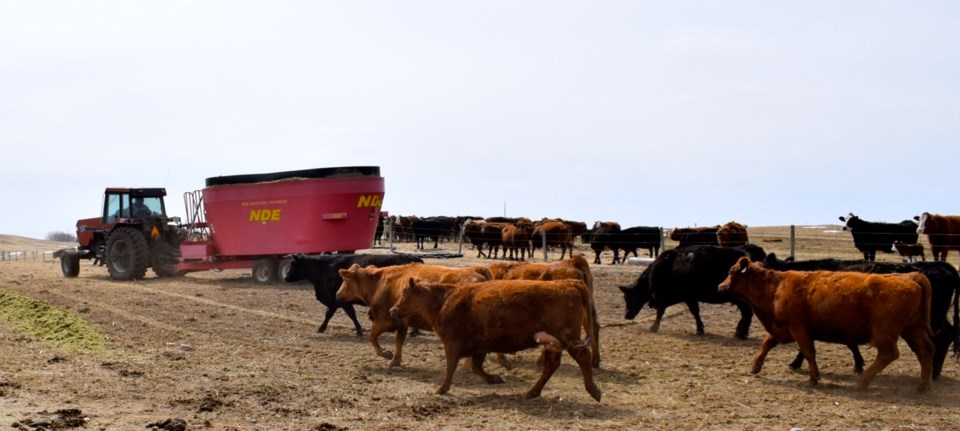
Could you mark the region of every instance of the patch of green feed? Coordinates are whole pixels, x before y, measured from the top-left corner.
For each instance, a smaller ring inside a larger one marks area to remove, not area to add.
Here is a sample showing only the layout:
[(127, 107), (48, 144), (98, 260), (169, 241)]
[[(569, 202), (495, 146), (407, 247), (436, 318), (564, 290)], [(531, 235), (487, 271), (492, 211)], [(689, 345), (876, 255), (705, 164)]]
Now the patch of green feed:
[(62, 348), (79, 352), (93, 353), (106, 351), (105, 342), (102, 336), (82, 319), (68, 312), (52, 306), (45, 302), (33, 299), (4, 289), (0, 289), (0, 319), (10, 322), (16, 330), (34, 338), (53, 342)]

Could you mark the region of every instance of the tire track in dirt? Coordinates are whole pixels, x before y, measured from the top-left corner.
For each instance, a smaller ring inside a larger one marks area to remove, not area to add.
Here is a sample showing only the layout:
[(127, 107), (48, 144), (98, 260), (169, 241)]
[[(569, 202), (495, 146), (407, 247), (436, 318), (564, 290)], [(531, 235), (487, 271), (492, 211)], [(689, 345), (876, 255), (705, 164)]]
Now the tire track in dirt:
[(136, 285), (132, 285), (131, 288), (146, 292), (153, 293), (200, 303), (207, 305), (255, 315), (262, 317), (272, 318), (310, 325), (315, 327), (319, 326), (321, 322), (294, 316), (285, 315), (273, 312), (248, 308), (216, 301), (201, 297), (173, 292), (151, 287)]
[[(189, 334), (202, 338), (218, 339), (227, 338), (238, 344), (254, 349), (262, 347), (262, 341), (252, 341), (244, 337), (231, 335), (228, 331), (216, 333), (206, 331), (200, 328), (192, 328), (182, 325), (172, 324), (131, 311), (88, 298), (47, 290), (46, 295), (58, 297), (68, 302), (83, 302), (88, 307), (101, 309), (122, 319), (141, 323), (150, 327), (172, 333)], [(136, 289), (142, 292), (159, 294), (195, 302), (214, 307), (232, 310), (259, 316), (278, 319), (300, 324), (307, 324), (314, 328), (320, 324), (311, 320), (267, 311), (252, 309), (189, 295), (165, 291), (154, 288), (132, 285), (123, 285), (124, 290)], [(305, 352), (305, 348), (279, 344), (275, 344), (270, 347), (301, 353)]]

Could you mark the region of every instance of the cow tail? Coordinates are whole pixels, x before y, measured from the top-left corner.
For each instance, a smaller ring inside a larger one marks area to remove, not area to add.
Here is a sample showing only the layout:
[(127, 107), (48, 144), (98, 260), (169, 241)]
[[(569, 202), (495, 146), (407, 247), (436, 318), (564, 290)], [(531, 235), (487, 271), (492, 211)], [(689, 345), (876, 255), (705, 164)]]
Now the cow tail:
[(598, 335), (594, 333), (594, 328), (599, 326), (597, 322), (595, 312), (594, 299), (591, 291), (587, 287), (584, 283), (584, 288), (581, 292), (581, 301), (583, 306), (586, 311), (586, 321), (584, 325), (586, 329), (586, 338), (581, 342), (586, 346), (590, 346), (591, 342)]

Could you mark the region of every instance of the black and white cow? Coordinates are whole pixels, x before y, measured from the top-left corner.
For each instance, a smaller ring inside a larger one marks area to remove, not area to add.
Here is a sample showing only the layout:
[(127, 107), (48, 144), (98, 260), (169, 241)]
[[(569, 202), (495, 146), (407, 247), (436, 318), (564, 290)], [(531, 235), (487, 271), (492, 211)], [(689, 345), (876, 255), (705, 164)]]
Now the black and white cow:
[(853, 237), (855, 247), (862, 252), (865, 260), (875, 261), (876, 251), (891, 252), (895, 241), (901, 241), (907, 244), (916, 244), (918, 239), (917, 224), (911, 220), (905, 220), (898, 223), (890, 223), (865, 221), (851, 213), (846, 218), (840, 215), (839, 220), (845, 223), (843, 230), (849, 230)]
[(378, 267), (390, 266), (423, 261), (419, 257), (401, 254), (379, 255), (350, 254), (338, 255), (313, 255), (295, 254), (289, 270), (283, 281), (292, 282), (303, 280), (309, 280), (314, 286), (316, 299), (327, 307), (324, 319), (317, 332), (324, 332), (337, 309), (342, 308), (354, 324), (358, 336), (363, 336), (363, 331), (357, 319), (353, 305), (366, 305), (361, 302), (343, 302), (336, 299), (336, 294), (343, 281), (338, 271), (351, 267), (354, 263), (364, 267), (371, 265)]

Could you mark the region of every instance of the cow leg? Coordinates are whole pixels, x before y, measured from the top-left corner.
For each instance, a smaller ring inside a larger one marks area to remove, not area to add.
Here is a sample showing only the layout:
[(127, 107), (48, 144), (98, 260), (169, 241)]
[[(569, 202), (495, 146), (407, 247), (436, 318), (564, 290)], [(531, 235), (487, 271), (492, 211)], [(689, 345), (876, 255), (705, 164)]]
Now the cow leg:
[(546, 383), (554, 373), (559, 366), (561, 361), (561, 353), (555, 351), (544, 349), (543, 354), (544, 361), (543, 370), (539, 379), (531, 389), (525, 394), (525, 398), (530, 399), (538, 397), (541, 395), (542, 390)]
[(773, 336), (768, 334), (762, 343), (760, 349), (753, 359), (751, 373), (756, 374), (760, 372), (767, 355), (772, 348), (780, 343)]
[(500, 376), (487, 373), (483, 368), (486, 354), (484, 353), (479, 353), (471, 356), (471, 368), (473, 372), (479, 376), (488, 384), (500, 384), (505, 381)]
[(921, 369), (920, 384), (918, 387), (918, 392), (925, 392), (930, 389), (934, 365), (935, 347), (925, 327), (911, 327), (902, 335), (908, 345), (915, 354), (920, 364)]
[(619, 256), (619, 249), (616, 248), (612, 249), (612, 250), (614, 254), (612, 263), (611, 264), (613, 265), (619, 262), (620, 261)]
[(599, 339), (600, 326), (595, 306), (592, 304), (591, 306), (593, 310), (593, 337), (590, 341), (591, 345), (592, 361), (592, 366), (599, 369), (601, 360), (600, 352)]
[(386, 359), (392, 359), (394, 355), (390, 352), (383, 349), (379, 342), (379, 336), (383, 333), (389, 330), (391, 323), (385, 323), (379, 320), (374, 320), (370, 331), (369, 338), (378, 356), (380, 356)]
[(696, 301), (687, 301), (686, 304), (690, 312), (692, 313), (696, 323), (696, 335), (704, 335), (705, 331), (703, 322), (700, 315), (699, 303)]
[(596, 251), (595, 249), (595, 259), (594, 263), (599, 265), (600, 263), (601, 265), (601, 258), (600, 260), (601, 251)]
[(937, 379), (941, 373), (944, 362), (950, 346), (954, 339), (956, 332), (956, 328), (951, 324), (946, 321), (942, 329), (936, 331), (931, 339), (932, 339), (935, 348), (933, 358), (933, 367), (932, 378)]
[(402, 358), (402, 348), (404, 343), (407, 336), (407, 331), (408, 329), (405, 325), (396, 330), (395, 335), (395, 353), (390, 363), (390, 367), (395, 367), (400, 366)]
[(790, 328), (790, 333), (796, 342), (801, 352), (808, 362), (809, 370), (809, 382), (811, 386), (815, 385), (820, 381), (819, 370), (816, 361), (816, 355), (814, 342), (803, 328)]
[[(567, 347), (567, 351), (574, 359), (577, 362), (583, 376), (585, 388), (592, 397), (599, 402), (602, 395), (593, 378), (590, 357), (594, 356), (591, 351), (584, 346), (575, 346), (576, 343), (572, 343)], [(596, 361), (596, 356), (593, 360)]]
[(330, 306), (332, 307), (327, 307), (325, 314), (324, 320), (318, 328), (318, 333), (322, 333), (326, 331), (329, 322), (335, 313), (338, 307), (334, 307)]
[(458, 366), (459, 356), (454, 350), (445, 346), (446, 368), (446, 373), (443, 381), (437, 391), (437, 394), (443, 395), (447, 393), (451, 385), (454, 374)]
[[(888, 365), (899, 357), (899, 351), (896, 345), (897, 339), (889, 340), (879, 340), (875, 338), (871, 340), (871, 344), (877, 349), (877, 356), (873, 362), (864, 372), (861, 376), (857, 384), (858, 388), (863, 389), (867, 388), (874, 377)], [(921, 361), (921, 375), (925, 372), (929, 372), (931, 368), (929, 355), (925, 364)]]
[(356, 333), (358, 337), (363, 335), (363, 330), (357, 318), (355, 310), (352, 305), (348, 304), (343, 307), (344, 311), (354, 324), (355, 326)]
[(661, 322), (665, 311), (665, 307), (656, 307), (656, 315), (654, 323), (651, 325), (650, 330), (652, 332), (657, 332), (660, 328)]
[(740, 312), (741, 316), (735, 331), (735, 337), (742, 340), (746, 340), (748, 337), (750, 327), (753, 315), (753, 311), (749, 304), (743, 303), (738, 303), (737, 306)]
[(851, 351), (854, 361), (854, 373), (859, 375), (863, 373), (864, 369), (865, 362), (859, 350), (858, 345), (854, 344), (848, 344), (847, 347)]
[(794, 359), (789, 365), (790, 370), (799, 370), (802, 366), (804, 359), (803, 353), (802, 352), (798, 350), (797, 354)]
[[(862, 374), (864, 369), (864, 360), (856, 344), (848, 344), (847, 347), (851, 351), (854, 361), (854, 365), (853, 370), (855, 374)], [(802, 351), (799, 350), (794, 360), (790, 363), (789, 367), (793, 370), (799, 370), (801, 367), (804, 359), (804, 355)]]

